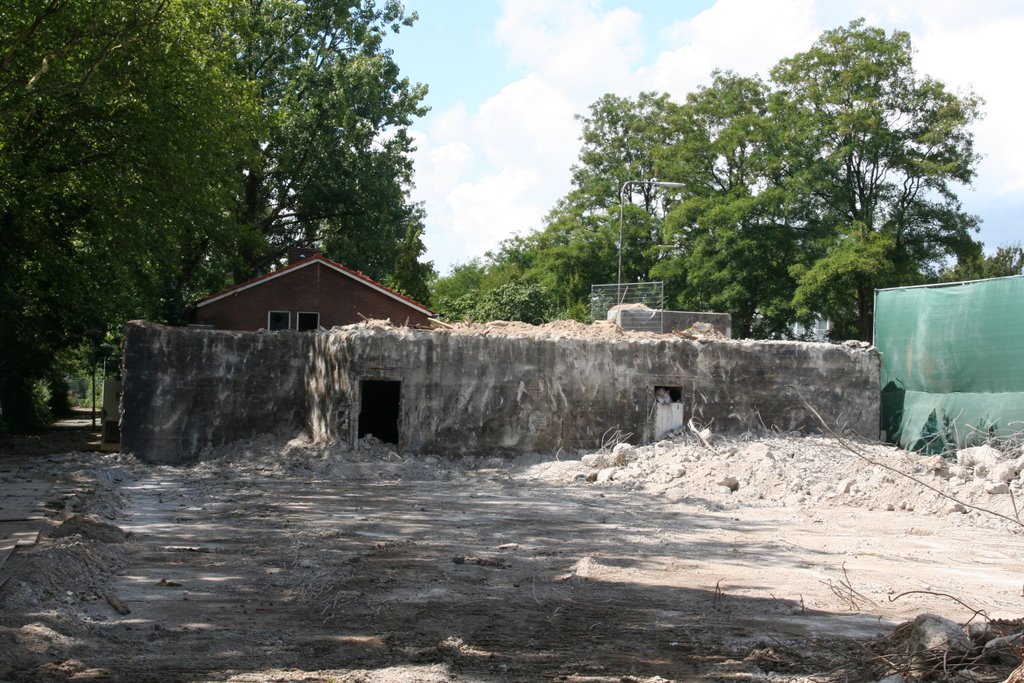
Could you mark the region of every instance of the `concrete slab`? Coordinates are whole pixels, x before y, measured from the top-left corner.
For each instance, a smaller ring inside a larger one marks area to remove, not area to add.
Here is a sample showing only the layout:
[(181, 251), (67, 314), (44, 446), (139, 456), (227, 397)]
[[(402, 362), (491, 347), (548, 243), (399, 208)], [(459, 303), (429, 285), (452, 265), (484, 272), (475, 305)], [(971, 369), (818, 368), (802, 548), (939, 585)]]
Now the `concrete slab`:
[(30, 545), (36, 543), (46, 519), (45, 502), (52, 488), (51, 482), (15, 476), (5, 476), (0, 483), (0, 571), (2, 571), (6, 562), (17, 546)]

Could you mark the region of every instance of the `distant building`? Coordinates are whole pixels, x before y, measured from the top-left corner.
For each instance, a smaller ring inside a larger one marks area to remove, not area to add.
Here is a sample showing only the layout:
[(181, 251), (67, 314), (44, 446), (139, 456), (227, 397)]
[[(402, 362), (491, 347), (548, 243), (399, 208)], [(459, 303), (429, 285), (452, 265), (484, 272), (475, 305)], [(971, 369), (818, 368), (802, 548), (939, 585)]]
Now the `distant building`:
[(799, 323), (794, 323), (791, 328), (791, 333), (794, 339), (804, 339), (810, 341), (825, 342), (829, 341), (831, 332), (833, 328), (833, 323), (830, 319), (817, 317), (809, 327), (803, 325)]
[(263, 329), (305, 331), (357, 323), (369, 318), (386, 319), (397, 325), (428, 326), (433, 313), (429, 308), (373, 280), (365, 275), (326, 258), (313, 249), (294, 249), (289, 266), (213, 294), (196, 303), (192, 322), (220, 329), (254, 331)]

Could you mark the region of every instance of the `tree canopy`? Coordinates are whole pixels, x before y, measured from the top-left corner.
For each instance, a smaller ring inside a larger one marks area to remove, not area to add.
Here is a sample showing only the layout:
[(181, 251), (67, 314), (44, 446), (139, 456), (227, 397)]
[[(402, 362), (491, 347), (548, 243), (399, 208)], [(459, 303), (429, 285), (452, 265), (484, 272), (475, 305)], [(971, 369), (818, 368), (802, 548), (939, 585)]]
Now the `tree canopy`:
[[(605, 94), (583, 119), (582, 145), (571, 191), (554, 207), (540, 230), (505, 244), (482, 265), (484, 286), (508, 280), (508, 271), (543, 288), (555, 314), (585, 317), (590, 284), (615, 282), (617, 251), (623, 251), (623, 281), (664, 280), (667, 304), (678, 309), (729, 311), (738, 336), (784, 337), (816, 318), (830, 318), (836, 337), (871, 339), (874, 288), (933, 282), (952, 259), (965, 263), (980, 259), (981, 246), (973, 237), (980, 219), (963, 211), (956, 192), (972, 182), (977, 164), (972, 129), (981, 108), (978, 97), (951, 93), (942, 83), (915, 73), (910, 35), (870, 27), (860, 20), (824, 33), (808, 50), (779, 61), (767, 79), (715, 71), (710, 82), (677, 104), (664, 94), (642, 93), (634, 99)], [(671, 189), (640, 181), (620, 198), (624, 182), (656, 179), (673, 182)], [(620, 199), (624, 228), (623, 245), (617, 244)]]
[(387, 34), (412, 23), (398, 2), (365, 0), (107, 0), (99, 2), (13, 0), (0, 5), (0, 291), (0, 426), (31, 427), (31, 383), (61, 373), (54, 360), (70, 347), (94, 347), (131, 317), (182, 323), (191, 301), (277, 264), (290, 246), (320, 246), (335, 259), (383, 279), (402, 263), (401, 286), (411, 292), (430, 276), (429, 264), (413, 264), (422, 253), (422, 215), (407, 197), (411, 179), (409, 122), (421, 113), (425, 88), (402, 77), (383, 41)]

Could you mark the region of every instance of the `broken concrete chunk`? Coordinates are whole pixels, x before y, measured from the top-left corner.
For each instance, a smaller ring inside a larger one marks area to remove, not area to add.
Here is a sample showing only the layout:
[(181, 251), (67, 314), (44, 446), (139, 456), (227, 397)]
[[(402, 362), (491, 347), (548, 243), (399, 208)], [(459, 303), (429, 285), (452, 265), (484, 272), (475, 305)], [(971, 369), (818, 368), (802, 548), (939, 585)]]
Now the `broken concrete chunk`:
[(990, 468), (1000, 462), (1006, 460), (1006, 456), (995, 448), (987, 445), (980, 446), (962, 449), (957, 452), (957, 464), (966, 467), (974, 467), (979, 464), (984, 465)]
[(1024, 632), (992, 639), (984, 644), (983, 655), (986, 661), (1006, 666), (1018, 666), (1022, 663), (1021, 652), (1024, 642)]
[(965, 514), (968, 512), (968, 508), (961, 503), (956, 503), (951, 506), (950, 511), (953, 513), (958, 513)]
[(595, 482), (599, 483), (604, 483), (613, 480), (616, 473), (616, 467), (607, 467), (607, 468), (600, 470), (597, 474)]
[(1008, 494), (1010, 489), (1007, 483), (1003, 482), (990, 482), (985, 485), (985, 492), (992, 495)]
[(908, 650), (915, 668), (929, 668), (937, 662), (945, 661), (950, 655), (957, 656), (967, 653), (971, 648), (971, 641), (957, 623), (937, 615), (925, 613), (917, 616), (907, 643)]
[(618, 466), (622, 466), (638, 459), (635, 447), (627, 443), (618, 443), (612, 450), (613, 463)]
[(596, 469), (602, 469), (611, 466), (613, 461), (611, 456), (605, 453), (598, 453), (585, 454), (581, 459), (583, 465)]
[(735, 492), (739, 487), (739, 482), (736, 478), (731, 476), (726, 476), (716, 484), (723, 487), (728, 488), (731, 492)]
[(840, 481), (836, 486), (836, 492), (840, 494), (847, 494), (851, 493), (855, 482), (855, 480), (851, 478), (847, 478)]
[(941, 456), (933, 456), (923, 460), (922, 465), (925, 471), (940, 477), (947, 478), (949, 475), (949, 462)]
[(1010, 482), (1017, 478), (1018, 474), (1018, 470), (1014, 462), (1003, 462), (992, 467), (989, 473), (989, 479), (994, 482)]

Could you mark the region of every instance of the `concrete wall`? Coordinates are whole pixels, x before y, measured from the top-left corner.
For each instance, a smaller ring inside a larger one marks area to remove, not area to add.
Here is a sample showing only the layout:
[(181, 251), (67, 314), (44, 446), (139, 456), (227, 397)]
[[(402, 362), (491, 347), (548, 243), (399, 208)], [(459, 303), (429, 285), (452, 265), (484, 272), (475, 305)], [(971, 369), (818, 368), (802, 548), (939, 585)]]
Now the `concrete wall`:
[(817, 430), (816, 420), (805, 410), (793, 386), (829, 421), (871, 437), (878, 434), (879, 357), (875, 352), (832, 345), (795, 342), (701, 342), (676, 338), (635, 340), (481, 336), (356, 326), (319, 334), (226, 332), (178, 329), (134, 322), (128, 329), (125, 354), (125, 401), (122, 425), (123, 448), (150, 462), (187, 462), (196, 459), (200, 448), (275, 429), (307, 429), (317, 438), (355, 441), (362, 379), (401, 381), (400, 448), (410, 452), (552, 452), (560, 448), (596, 448), (611, 429), (631, 433), (634, 444), (654, 438), (655, 387), (679, 387), (686, 417), (713, 423), (714, 432), (740, 432), (748, 429)]

